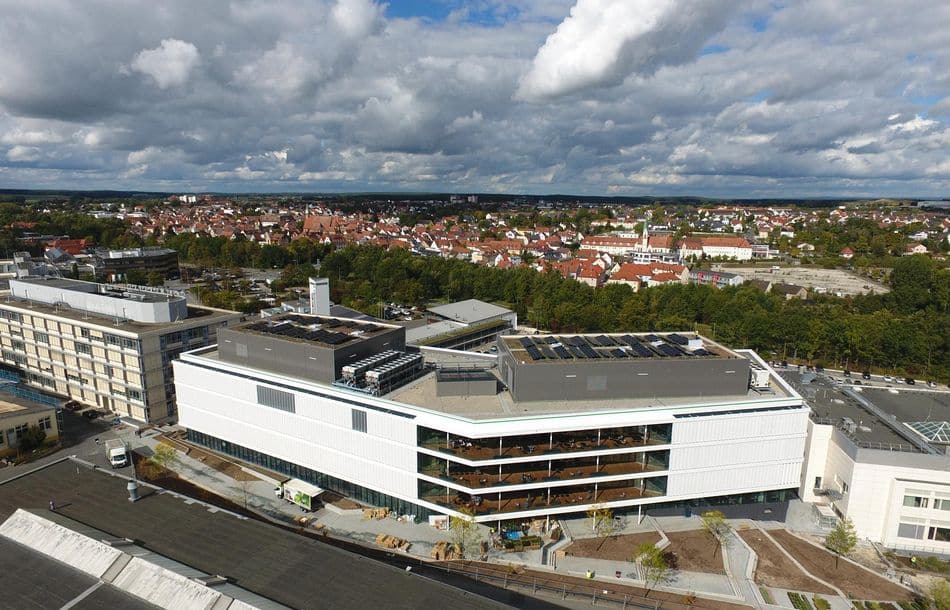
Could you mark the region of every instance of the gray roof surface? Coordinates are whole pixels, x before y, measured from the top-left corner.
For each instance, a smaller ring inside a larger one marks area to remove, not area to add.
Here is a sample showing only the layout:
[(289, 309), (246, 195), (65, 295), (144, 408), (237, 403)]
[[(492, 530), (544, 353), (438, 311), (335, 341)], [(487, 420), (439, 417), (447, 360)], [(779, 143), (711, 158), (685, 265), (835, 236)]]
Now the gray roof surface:
[[(0, 608), (34, 609), (60, 608), (96, 584), (98, 580), (67, 565), (8, 539), (0, 536), (0, 573), (2, 577), (2, 596)], [(108, 584), (99, 587), (72, 608), (102, 608), (138, 610), (156, 608), (150, 604), (125, 593)]]
[(474, 324), (495, 317), (512, 313), (511, 310), (476, 299), (466, 300), (429, 308), (428, 311), (439, 316), (467, 324)]
[[(137, 545), (208, 573), (226, 576), (237, 586), (291, 607), (382, 608), (499, 608), (500, 604), (314, 540), (254, 520), (242, 519), (172, 494), (144, 488), (143, 498), (134, 504), (127, 501), (126, 480), (66, 460), (0, 485), (0, 520), (4, 520), (18, 508), (42, 509), (54, 498), (62, 515), (115, 536), (137, 540)], [(73, 588), (82, 587), (86, 581), (73, 580)]]

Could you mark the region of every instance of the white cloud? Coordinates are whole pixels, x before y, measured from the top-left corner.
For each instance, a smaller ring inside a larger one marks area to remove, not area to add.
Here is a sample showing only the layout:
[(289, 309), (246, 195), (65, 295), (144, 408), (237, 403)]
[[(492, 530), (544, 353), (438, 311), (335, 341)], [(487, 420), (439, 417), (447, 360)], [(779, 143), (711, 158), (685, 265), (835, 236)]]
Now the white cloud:
[(198, 49), (191, 43), (172, 38), (162, 40), (160, 46), (152, 49), (144, 49), (137, 54), (130, 64), (131, 69), (152, 77), (160, 89), (183, 86), (188, 80), (192, 71), (200, 61), (200, 55)]
[(17, 145), (9, 149), (5, 157), (10, 161), (15, 162), (29, 162), (39, 160), (42, 156), (39, 148), (21, 145)]
[(592, 88), (619, 84), (629, 73), (650, 74), (660, 66), (679, 63), (693, 58), (711, 34), (720, 28), (731, 11), (728, 3), (720, 0), (578, 0), (569, 15), (548, 38), (535, 57), (530, 70), (521, 80), (517, 95), (521, 100), (554, 97)]
[(332, 10), (332, 16), (335, 22), (344, 33), (352, 38), (359, 39), (378, 31), (381, 26), (384, 7), (376, 4), (371, 0), (338, 0)]

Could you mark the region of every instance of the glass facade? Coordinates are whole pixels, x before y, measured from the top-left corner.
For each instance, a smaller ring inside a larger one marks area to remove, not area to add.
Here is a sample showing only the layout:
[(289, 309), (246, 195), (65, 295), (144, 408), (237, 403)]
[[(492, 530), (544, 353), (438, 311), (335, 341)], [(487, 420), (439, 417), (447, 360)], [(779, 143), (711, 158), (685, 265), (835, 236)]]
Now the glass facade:
[(189, 441), (219, 452), (282, 474), (302, 480), (351, 498), (359, 502), (378, 507), (386, 507), (400, 515), (410, 514), (421, 520), (426, 520), (430, 515), (437, 514), (429, 509), (414, 504), (299, 465), (193, 430), (188, 430), (187, 437)]
[(639, 479), (541, 488), (521, 491), (469, 493), (461, 492), (429, 481), (419, 480), (419, 498), (455, 510), (470, 512), (476, 516), (517, 512), (525, 510), (542, 510), (546, 508), (568, 507), (652, 497), (663, 495), (666, 490), (666, 476)]
[(470, 489), (478, 489), (543, 482), (559, 482), (606, 476), (631, 475), (667, 470), (669, 462), (669, 450), (664, 450), (561, 459), (551, 459), (527, 462), (479, 466), (470, 466), (422, 453), (418, 454), (418, 473), (452, 482)]
[(549, 455), (609, 449), (635, 448), (644, 446), (670, 444), (672, 424), (655, 424), (651, 425), (595, 429), (527, 435), (519, 435), (473, 439), (425, 427), (418, 427), (418, 446), (473, 461)]

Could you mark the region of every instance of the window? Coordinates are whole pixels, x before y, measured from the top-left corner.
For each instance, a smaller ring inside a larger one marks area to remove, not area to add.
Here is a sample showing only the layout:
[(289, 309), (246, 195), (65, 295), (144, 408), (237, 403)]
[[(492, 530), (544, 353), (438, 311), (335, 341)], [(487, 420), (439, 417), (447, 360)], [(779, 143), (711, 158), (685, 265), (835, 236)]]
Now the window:
[(841, 483), (841, 493), (843, 494), (847, 494), (849, 489), (849, 486), (847, 482), (843, 481)]
[(904, 496), (903, 506), (907, 507), (922, 508), (927, 508), (929, 503), (929, 499), (924, 497), (916, 496)]
[(88, 344), (76, 342), (75, 347), (76, 352), (81, 354), (92, 355), (92, 347)]
[(926, 528), (922, 525), (904, 523), (900, 523), (898, 529), (897, 537), (917, 539), (922, 539)]
[(127, 397), (132, 400), (141, 401), (142, 397), (142, 391), (129, 389), (127, 392)]
[(267, 386), (257, 385), (257, 399), (259, 404), (265, 406), (292, 413), (295, 413), (295, 398), (294, 394), (274, 389)]
[(51, 417), (48, 416), (39, 420), (38, 427), (43, 430), (51, 430), (52, 428), (51, 421)]
[(12, 340), (11, 343), (13, 349), (20, 351), (25, 351), (25, 345), (23, 341), (17, 340)]
[(822, 477), (818, 476), (819, 477), (815, 477), (814, 485), (814, 489), (821, 489), (822, 479)]
[(950, 542), (950, 528), (938, 527), (929, 527), (928, 539), (937, 541), (946, 542)]
[(49, 344), (49, 335), (46, 333), (35, 331), (34, 334), (34, 339), (36, 343), (42, 343)]
[(87, 328), (80, 328), (80, 331), (81, 337), (88, 339), (90, 338), (90, 330)]
[(28, 424), (17, 425), (13, 430), (16, 439), (19, 440), (23, 434), (25, 434), (28, 428)]
[(366, 433), (367, 431), (367, 415), (366, 411), (352, 409), (352, 429), (356, 431)]
[(935, 509), (950, 511), (950, 499), (935, 499), (934, 506)]

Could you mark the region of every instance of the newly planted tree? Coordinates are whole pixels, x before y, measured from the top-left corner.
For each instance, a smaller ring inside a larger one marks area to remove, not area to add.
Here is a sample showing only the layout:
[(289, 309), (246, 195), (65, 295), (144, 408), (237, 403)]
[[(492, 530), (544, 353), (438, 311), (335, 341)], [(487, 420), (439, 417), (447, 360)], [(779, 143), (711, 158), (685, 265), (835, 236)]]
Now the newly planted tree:
[(465, 557), (469, 550), (477, 547), (481, 540), (481, 532), (478, 525), (474, 520), (473, 513), (462, 508), (463, 516), (452, 516), (450, 519), (450, 534), (453, 542), (458, 548), (461, 557)]
[(701, 515), (702, 529), (716, 539), (716, 551), (717, 553), (721, 545), (728, 545), (730, 535), (732, 531), (731, 525), (726, 521), (725, 516), (721, 511), (714, 510), (705, 512)]
[(857, 543), (857, 536), (853, 524), (849, 518), (845, 518), (840, 520), (834, 529), (826, 536), (825, 545), (828, 549), (836, 554), (835, 568), (837, 568), (840, 556), (849, 554), (855, 547)]
[(671, 570), (669, 562), (661, 550), (651, 543), (643, 543), (638, 548), (634, 560), (639, 564), (642, 577), (647, 585), (647, 595), (659, 584), (667, 582), (671, 576)]

